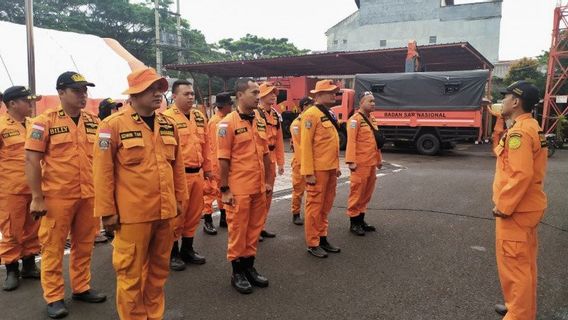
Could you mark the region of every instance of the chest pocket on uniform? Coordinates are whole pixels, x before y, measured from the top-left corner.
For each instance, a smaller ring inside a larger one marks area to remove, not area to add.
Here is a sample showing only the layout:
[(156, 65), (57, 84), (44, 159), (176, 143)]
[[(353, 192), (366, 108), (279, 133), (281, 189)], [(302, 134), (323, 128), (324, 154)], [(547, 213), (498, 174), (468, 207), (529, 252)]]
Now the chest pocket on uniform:
[(176, 140), (174, 137), (168, 136), (161, 136), (163, 144), (164, 142), (165, 155), (167, 160), (171, 161), (175, 160), (175, 156), (176, 146), (178, 145)]
[(124, 165), (131, 165), (138, 164), (142, 162), (144, 158), (144, 140), (141, 138), (134, 138), (122, 140), (122, 147), (118, 150), (117, 157), (120, 163)]
[(49, 153), (52, 155), (61, 155), (69, 151), (72, 146), (73, 139), (70, 133), (60, 133), (58, 134), (54, 134), (50, 136), (49, 147)]
[(246, 142), (251, 140), (252, 138), (252, 134), (248, 128), (246, 127), (241, 127), (243, 128), (239, 128), (235, 129), (234, 143), (236, 144)]

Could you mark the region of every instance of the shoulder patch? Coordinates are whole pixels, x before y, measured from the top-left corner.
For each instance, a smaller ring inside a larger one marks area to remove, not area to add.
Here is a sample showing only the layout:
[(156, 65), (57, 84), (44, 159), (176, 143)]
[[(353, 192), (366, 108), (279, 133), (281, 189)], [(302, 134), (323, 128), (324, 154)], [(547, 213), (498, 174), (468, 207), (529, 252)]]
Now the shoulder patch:
[(522, 144), (520, 135), (511, 135), (508, 142), (509, 149), (515, 150), (519, 148), (520, 148), (521, 144)]
[(311, 129), (312, 127), (312, 122), (310, 120), (306, 120), (305, 123), (305, 128), (307, 129)]

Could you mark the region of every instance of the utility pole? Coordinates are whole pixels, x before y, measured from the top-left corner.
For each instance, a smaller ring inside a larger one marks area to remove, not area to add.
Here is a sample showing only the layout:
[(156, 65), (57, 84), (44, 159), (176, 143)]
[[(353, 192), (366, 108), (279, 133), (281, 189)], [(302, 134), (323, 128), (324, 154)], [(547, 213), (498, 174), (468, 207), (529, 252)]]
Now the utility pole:
[(180, 0), (177, 0), (177, 27), (177, 37), (178, 57), (178, 64), (182, 64), (184, 61), (183, 62), (182, 44), (181, 20), (180, 9)]
[[(28, 73), (28, 85), (32, 93), (36, 94), (35, 71), (35, 62), (34, 49), (33, 26), (33, 0), (25, 0), (25, 18), (27, 37), (27, 51)], [(36, 112), (35, 100), (32, 105), (32, 111), (35, 116)]]
[(156, 49), (156, 67), (157, 73), (161, 75), (162, 73), (162, 55), (160, 39), (160, 26), (159, 5), (159, 0), (155, 0), (154, 2), (155, 8), (155, 27)]

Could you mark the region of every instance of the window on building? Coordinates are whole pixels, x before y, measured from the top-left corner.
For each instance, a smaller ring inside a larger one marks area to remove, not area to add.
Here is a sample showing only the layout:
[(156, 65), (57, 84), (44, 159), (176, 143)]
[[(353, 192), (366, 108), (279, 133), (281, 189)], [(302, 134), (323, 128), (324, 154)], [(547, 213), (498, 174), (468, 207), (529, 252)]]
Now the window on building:
[(343, 44), (347, 44), (348, 41), (345, 39), (343, 40)]
[(387, 45), (387, 40), (380, 40), (380, 47), (386, 47)]
[(436, 44), (437, 42), (437, 36), (430, 36), (429, 39), (429, 43), (432, 44)]
[(333, 43), (335, 45), (339, 44), (338, 43), (338, 40), (334, 40)]

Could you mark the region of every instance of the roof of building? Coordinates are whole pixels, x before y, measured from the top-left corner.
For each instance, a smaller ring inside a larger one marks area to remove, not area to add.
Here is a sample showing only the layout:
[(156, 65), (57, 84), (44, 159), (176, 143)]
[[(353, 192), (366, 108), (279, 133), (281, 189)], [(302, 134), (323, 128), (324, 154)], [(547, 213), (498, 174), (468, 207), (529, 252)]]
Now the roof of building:
[[(224, 78), (243, 77), (295, 76), (336, 75), (352, 75), (360, 73), (387, 73), (404, 72), (407, 47), (376, 50), (337, 52), (331, 52), (274, 58), (267, 58), (251, 60), (228, 61), (188, 64), (174, 64), (165, 66), (169, 70), (177, 70), (197, 73)], [(493, 65), (467, 41), (459, 43), (430, 45), (417, 47), (426, 71), (448, 71), (486, 69), (493, 69)]]

